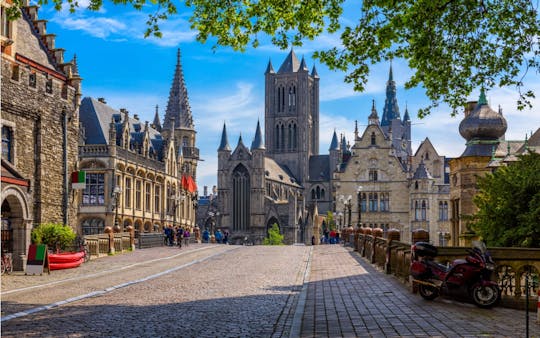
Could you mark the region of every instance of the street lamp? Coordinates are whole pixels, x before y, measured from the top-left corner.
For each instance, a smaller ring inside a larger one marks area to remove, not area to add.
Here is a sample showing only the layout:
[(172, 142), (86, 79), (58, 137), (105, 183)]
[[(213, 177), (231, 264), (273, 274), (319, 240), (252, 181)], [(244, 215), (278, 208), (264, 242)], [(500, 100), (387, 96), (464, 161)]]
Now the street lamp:
[(342, 195), (340, 195), (339, 200), (343, 203), (345, 212), (348, 212), (348, 223), (347, 221), (347, 217), (345, 217), (345, 220), (347, 224), (347, 226), (350, 226), (351, 220), (351, 213), (352, 201), (352, 197), (353, 196), (349, 195), (346, 197)]
[(358, 186), (357, 189), (358, 210), (358, 221), (357, 226), (358, 228), (361, 227), (361, 220), (362, 204), (363, 200), (362, 199), (362, 186)]
[(118, 185), (114, 187), (113, 192), (113, 196), (115, 200), (115, 216), (114, 227), (118, 230), (120, 230), (120, 228), (118, 220), (118, 215), (119, 203), (120, 197), (122, 193), (122, 188)]
[(340, 228), (343, 228), (343, 211), (342, 213), (341, 211), (337, 213), (337, 215), (339, 219)]

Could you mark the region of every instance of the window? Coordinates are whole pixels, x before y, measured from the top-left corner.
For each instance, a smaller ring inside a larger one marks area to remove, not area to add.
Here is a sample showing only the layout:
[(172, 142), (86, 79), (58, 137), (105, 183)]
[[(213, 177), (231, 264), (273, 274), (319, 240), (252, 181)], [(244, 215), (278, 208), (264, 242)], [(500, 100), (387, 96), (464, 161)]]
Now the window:
[(376, 145), (376, 136), (374, 132), (372, 132), (371, 137), (371, 145)]
[(82, 205), (105, 205), (105, 196), (104, 173), (86, 173), (86, 187), (83, 191), (82, 196)]
[(445, 202), (441, 201), (439, 203), (439, 219), (440, 221), (444, 221), (448, 220), (448, 202), (444, 201)]
[(420, 217), (420, 213), (419, 202), (418, 201), (414, 201), (414, 219), (415, 221), (419, 220), (421, 216)]
[(182, 138), (182, 147), (188, 147), (189, 145), (189, 141), (188, 137), (183, 136), (185, 137)]
[(132, 188), (131, 181), (132, 183), (131, 178), (126, 178), (125, 181), (125, 198), (124, 196), (125, 205), (123, 205), (127, 208), (131, 208), (131, 192)]
[(380, 196), (380, 211), (389, 211), (389, 193), (381, 193)]
[(367, 203), (366, 194), (364, 193), (362, 193), (360, 197), (361, 212), (366, 212), (367, 210)]
[(154, 189), (154, 211), (155, 213), (159, 213), (160, 211), (160, 193), (161, 187), (158, 185), (156, 185)]
[(36, 73), (32, 72), (29, 75), (29, 86), (36, 89), (37, 79)]
[(378, 194), (376, 193), (369, 193), (369, 211), (373, 212), (378, 210), (377, 206), (378, 200)]
[(142, 206), (142, 183), (140, 180), (136, 180), (135, 189), (136, 194), (135, 199), (135, 205), (136, 209), (140, 210)]
[(0, 19), (1, 21), (0, 34), (1, 35), (8, 38), (11, 38), (11, 23), (7, 18), (7, 8), (3, 7), (1, 7), (1, 12)]
[(377, 170), (375, 170), (371, 169), (373, 170), (369, 170), (369, 180), (372, 181), (377, 181), (378, 179), (378, 174)]
[(13, 129), (7, 126), (2, 126), (2, 159), (7, 160), (5, 161), (13, 162)]
[(53, 84), (52, 79), (48, 79), (46, 82), (45, 89), (46, 93), (51, 94), (53, 93)]
[(18, 64), (14, 64), (13, 66), (12, 64), (12, 70), (11, 79), (18, 82), (20, 78), (20, 68)]
[(90, 218), (92, 219), (87, 219), (82, 222), (82, 230), (84, 235), (88, 235), (99, 234), (104, 232), (104, 221), (103, 219), (95, 218)]
[(427, 218), (427, 213), (426, 202), (424, 199), (421, 204), (421, 220), (426, 220)]
[(151, 185), (150, 183), (146, 183), (145, 188), (145, 211), (151, 211)]

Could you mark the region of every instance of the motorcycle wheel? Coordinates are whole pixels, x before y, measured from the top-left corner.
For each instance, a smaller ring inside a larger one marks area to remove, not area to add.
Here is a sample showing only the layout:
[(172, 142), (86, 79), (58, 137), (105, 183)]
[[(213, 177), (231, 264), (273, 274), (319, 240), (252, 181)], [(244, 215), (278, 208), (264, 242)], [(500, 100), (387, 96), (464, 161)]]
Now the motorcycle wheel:
[(495, 306), (499, 302), (500, 298), (500, 291), (498, 287), (494, 285), (488, 285), (484, 286), (480, 285), (475, 285), (472, 289), (472, 296), (474, 303), (478, 306), (482, 308), (489, 308)]
[(439, 295), (438, 289), (432, 286), (421, 284), (418, 285), (418, 290), (422, 298), (423, 298), (427, 300), (432, 300), (438, 297)]

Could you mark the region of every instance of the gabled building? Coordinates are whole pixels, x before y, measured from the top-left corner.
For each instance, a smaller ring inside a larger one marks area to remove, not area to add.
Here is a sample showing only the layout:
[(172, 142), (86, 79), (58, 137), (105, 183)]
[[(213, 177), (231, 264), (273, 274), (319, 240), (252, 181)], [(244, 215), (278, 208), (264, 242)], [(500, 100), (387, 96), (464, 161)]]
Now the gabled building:
[(195, 226), (195, 215), (197, 202), (195, 181), (200, 150), (195, 145), (196, 135), (180, 60), (180, 51), (178, 51), (176, 67), (172, 83), (163, 126), (161, 126), (157, 106), (153, 123), (142, 122), (136, 113), (132, 117), (126, 109), (115, 110), (107, 105), (104, 99), (84, 98), (81, 103), (80, 118), (82, 128), (79, 169), (86, 173), (86, 188), (81, 191), (78, 220), (81, 231), (85, 234), (103, 233), (105, 226), (115, 226), (115, 231), (120, 231), (132, 225), (137, 233), (161, 231), (166, 225), (189, 227)]
[(47, 21), (38, 18), (38, 6), (30, 6), (26, 0), (20, 18), (14, 21), (7, 21), (6, 11), (12, 4), (8, 1), (1, 1), (1, 24), (0, 38), (1, 54), (1, 102), (0, 123), (2, 131), (1, 188), (2, 249), (12, 253), (14, 269), (24, 270), (32, 228), (42, 223), (62, 223), (76, 228), (78, 199), (71, 186), (70, 175), (77, 169), (79, 128), (78, 110), (81, 94), (81, 78), (78, 73), (76, 57), (70, 61), (64, 60), (64, 50), (55, 45), (55, 35), (47, 31)]

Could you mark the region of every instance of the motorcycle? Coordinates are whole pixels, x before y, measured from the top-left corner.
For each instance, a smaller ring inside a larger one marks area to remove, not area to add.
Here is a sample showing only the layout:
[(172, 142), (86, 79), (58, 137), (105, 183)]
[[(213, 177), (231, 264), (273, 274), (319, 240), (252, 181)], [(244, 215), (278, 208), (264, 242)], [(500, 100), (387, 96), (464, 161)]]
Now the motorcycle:
[(434, 261), (437, 256), (437, 247), (425, 242), (418, 242), (411, 246), (411, 258), (410, 273), (412, 277), (413, 287), (417, 289), (421, 296), (427, 300), (432, 300), (442, 295), (458, 298), (470, 298), (478, 307), (489, 308), (494, 306), (499, 302), (501, 293), (498, 284), (490, 279), (491, 275), (495, 269), (495, 265), (483, 242), (473, 242), (473, 248), (467, 250), (468, 254), (465, 259), (457, 259), (447, 266)]

